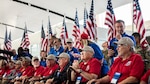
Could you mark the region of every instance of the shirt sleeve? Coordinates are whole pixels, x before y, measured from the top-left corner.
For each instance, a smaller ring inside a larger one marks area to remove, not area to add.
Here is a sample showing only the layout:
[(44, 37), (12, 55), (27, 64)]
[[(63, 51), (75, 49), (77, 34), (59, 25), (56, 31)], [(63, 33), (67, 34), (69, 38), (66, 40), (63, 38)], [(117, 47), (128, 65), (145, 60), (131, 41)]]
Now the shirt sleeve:
[(142, 76), (141, 81), (147, 82), (146, 83), (148, 84), (148, 80), (150, 76), (150, 70), (149, 70)]
[[(132, 70), (131, 68), (130, 76), (133, 76), (136, 77), (139, 81), (141, 77), (142, 77), (144, 69), (144, 62), (142, 60), (141, 56), (140, 56), (136, 54), (134, 54), (138, 56), (135, 56), (134, 61), (132, 65)], [(140, 65), (140, 69), (139, 67)]]

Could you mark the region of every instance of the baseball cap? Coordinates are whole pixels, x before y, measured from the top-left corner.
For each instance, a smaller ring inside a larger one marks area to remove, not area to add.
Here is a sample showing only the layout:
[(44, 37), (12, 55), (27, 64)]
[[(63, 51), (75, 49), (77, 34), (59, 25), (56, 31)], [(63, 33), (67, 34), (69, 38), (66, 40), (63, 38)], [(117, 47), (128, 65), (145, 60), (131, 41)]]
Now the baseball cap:
[(65, 53), (62, 53), (58, 56), (56, 57), (60, 58), (70, 58), (69, 54)]
[(71, 42), (72, 43), (73, 42), (71, 38), (69, 38), (65, 41), (67, 42)]
[(128, 37), (123, 37), (117, 42), (115, 42), (115, 44), (120, 45), (122, 44), (131, 46), (132, 48), (134, 46), (134, 42)]
[(82, 33), (81, 35), (81, 39), (88, 39), (89, 37), (86, 33)]
[(14, 64), (21, 65), (21, 61), (19, 60), (15, 62), (16, 63)]
[(83, 51), (88, 51), (94, 53), (95, 53), (93, 48), (89, 46), (85, 46), (80, 50)]
[(39, 58), (35, 56), (33, 58), (32, 56), (32, 61), (39, 60)]
[(56, 57), (52, 54), (49, 55), (45, 58), (47, 59), (51, 59), (56, 61)]

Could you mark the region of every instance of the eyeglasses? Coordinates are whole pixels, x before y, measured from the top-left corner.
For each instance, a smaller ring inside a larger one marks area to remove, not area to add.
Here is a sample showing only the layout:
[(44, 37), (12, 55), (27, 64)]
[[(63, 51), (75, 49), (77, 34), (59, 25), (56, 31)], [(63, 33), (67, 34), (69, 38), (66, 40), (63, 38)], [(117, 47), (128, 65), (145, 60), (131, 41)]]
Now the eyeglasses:
[(53, 42), (56, 43), (57, 43), (57, 41)]
[(67, 42), (67, 44), (71, 44), (73, 42)]
[(118, 44), (118, 47), (125, 46), (127, 46), (127, 44)]

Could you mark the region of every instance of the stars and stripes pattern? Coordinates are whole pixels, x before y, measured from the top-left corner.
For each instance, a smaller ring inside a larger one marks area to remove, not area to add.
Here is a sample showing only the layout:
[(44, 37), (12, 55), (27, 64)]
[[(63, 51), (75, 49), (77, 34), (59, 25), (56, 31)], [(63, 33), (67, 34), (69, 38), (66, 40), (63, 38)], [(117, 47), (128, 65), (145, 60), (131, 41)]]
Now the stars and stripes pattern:
[(97, 38), (97, 30), (96, 19), (94, 13), (94, 1), (92, 0), (91, 7), (88, 20), (87, 19), (87, 23), (86, 27), (88, 32), (88, 36), (89, 35), (91, 40), (95, 40), (96, 42)]
[(145, 34), (146, 31), (144, 25), (144, 21), (142, 15), (142, 14), (138, 0), (133, 0), (133, 22), (136, 26), (136, 28), (138, 32), (141, 36), (141, 44), (143, 48), (147, 47), (148, 46), (148, 42), (146, 41)]
[(48, 42), (47, 46), (50, 46), (50, 40), (53, 34), (50, 21), (50, 17), (48, 15), (48, 20), (47, 33), (47, 37), (46, 37)]
[(75, 40), (74, 44), (74, 47), (79, 48), (81, 47), (80, 38), (80, 29), (78, 17), (78, 13), (76, 9), (75, 19), (74, 24), (75, 22), (73, 29), (73, 34), (71, 34), (75, 37), (74, 42)]
[(65, 16), (64, 15), (63, 23), (60, 35), (61, 41), (62, 39), (62, 44), (65, 45), (66, 43), (66, 39), (68, 39), (68, 34), (66, 24), (65, 20)]
[(84, 9), (84, 15), (83, 28), (84, 28), (83, 33), (86, 33), (88, 36), (90, 34), (87, 29), (86, 23), (88, 18), (88, 13), (86, 7)]
[(48, 19), (48, 39), (50, 39), (53, 34), (52, 31), (50, 20), (49, 16)]
[(5, 36), (4, 45), (4, 50), (11, 51), (12, 47), (11, 42), (11, 30), (8, 37), (7, 34), (7, 26), (6, 28)]
[(46, 38), (44, 28), (42, 23), (41, 34), (41, 51), (47, 51), (48, 41), (47, 36)]
[(25, 27), (22, 39), (20, 46), (21, 47), (24, 49), (29, 47), (30, 43), (28, 36), (26, 24), (25, 23)]
[(106, 11), (105, 22), (104, 24), (108, 26), (108, 39), (107, 39), (109, 43), (111, 39), (115, 37), (116, 34), (115, 29), (115, 25), (114, 27), (116, 19), (115, 16), (112, 5), (111, 0), (108, 0), (107, 9)]

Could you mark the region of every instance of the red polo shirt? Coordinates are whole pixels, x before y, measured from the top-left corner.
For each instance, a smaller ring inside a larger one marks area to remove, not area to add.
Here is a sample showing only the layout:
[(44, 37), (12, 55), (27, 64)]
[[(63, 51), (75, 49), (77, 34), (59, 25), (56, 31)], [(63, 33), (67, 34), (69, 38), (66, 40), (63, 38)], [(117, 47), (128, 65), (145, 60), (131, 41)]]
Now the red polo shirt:
[(21, 68), (22, 75), (20, 76), (33, 76), (34, 72), (34, 68), (32, 66), (28, 66), (25, 68)]
[(35, 72), (34, 70), (34, 76), (41, 76), (44, 69), (44, 67), (42, 66), (41, 66), (34, 68)]
[(141, 81), (147, 82), (146, 83), (148, 84), (148, 80), (150, 76), (150, 70), (149, 70), (142, 76)]
[(112, 67), (111, 67), (109, 72), (108, 73), (109, 77), (110, 75), (110, 80), (111, 80), (116, 72), (117, 72), (121, 73), (121, 77), (119, 78), (118, 82), (120, 82), (130, 76), (136, 77), (139, 81), (143, 73), (144, 69), (144, 62), (142, 60), (141, 56), (137, 54), (131, 54), (131, 55), (128, 59), (124, 60), (123, 61), (121, 57), (116, 58), (116, 59), (113, 64)]
[(0, 68), (0, 76), (3, 76), (4, 74), (9, 72), (10, 71), (9, 67), (6, 66), (5, 68)]
[(48, 76), (55, 72), (59, 67), (59, 66), (60, 65), (56, 64), (51, 67), (47, 67), (43, 70), (43, 74), (41, 75), (45, 76)]
[[(101, 63), (97, 60), (99, 59), (93, 58), (91, 58), (87, 63), (81, 62), (80, 65), (80, 69), (81, 69), (86, 72), (88, 73), (92, 73), (98, 75), (99, 77), (101, 70)], [(89, 80), (86, 80), (83, 76), (81, 81), (83, 82), (87, 82)]]

